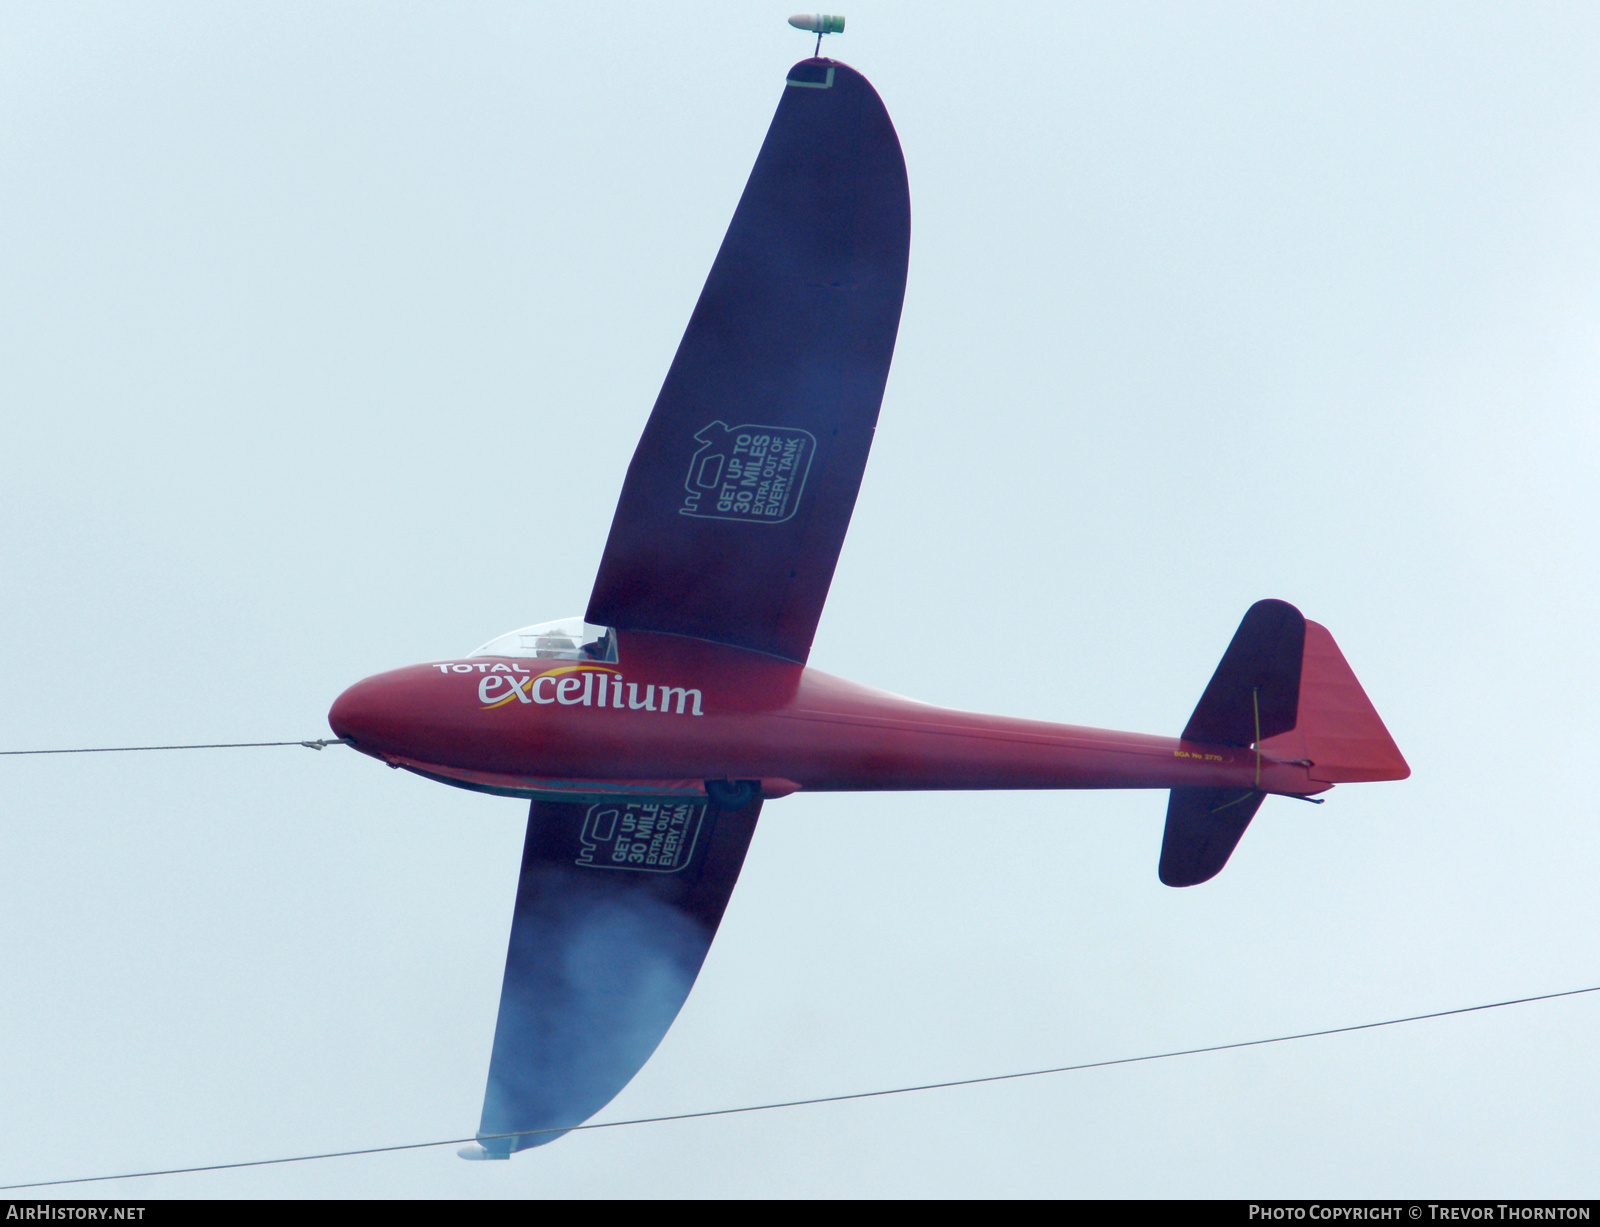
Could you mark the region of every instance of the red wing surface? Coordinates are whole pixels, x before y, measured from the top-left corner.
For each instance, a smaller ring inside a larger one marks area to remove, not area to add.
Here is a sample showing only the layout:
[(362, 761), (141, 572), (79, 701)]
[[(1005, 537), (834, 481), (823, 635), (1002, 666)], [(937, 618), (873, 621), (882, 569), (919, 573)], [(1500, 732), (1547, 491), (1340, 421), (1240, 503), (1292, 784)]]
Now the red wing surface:
[(769, 132), (628, 470), (586, 617), (596, 624), (698, 637), (805, 662), (863, 476), (896, 337), (907, 270), (910, 217), (904, 162), (888, 113), (866, 78), (842, 64), (811, 59), (793, 67)]

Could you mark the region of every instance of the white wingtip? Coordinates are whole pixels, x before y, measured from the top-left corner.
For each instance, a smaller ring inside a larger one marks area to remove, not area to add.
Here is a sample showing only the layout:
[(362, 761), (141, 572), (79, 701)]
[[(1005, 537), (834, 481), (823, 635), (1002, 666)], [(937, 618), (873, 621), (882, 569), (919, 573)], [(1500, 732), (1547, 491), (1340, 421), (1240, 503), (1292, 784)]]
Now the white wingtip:
[(802, 14), (792, 15), (788, 20), (789, 24), (798, 29), (817, 34), (842, 33), (845, 25), (845, 17), (841, 15), (823, 14)]
[(474, 1161), (493, 1160), (504, 1160), (509, 1159), (509, 1154), (498, 1153), (487, 1150), (477, 1143), (472, 1143), (458, 1149), (457, 1154), (461, 1159)]

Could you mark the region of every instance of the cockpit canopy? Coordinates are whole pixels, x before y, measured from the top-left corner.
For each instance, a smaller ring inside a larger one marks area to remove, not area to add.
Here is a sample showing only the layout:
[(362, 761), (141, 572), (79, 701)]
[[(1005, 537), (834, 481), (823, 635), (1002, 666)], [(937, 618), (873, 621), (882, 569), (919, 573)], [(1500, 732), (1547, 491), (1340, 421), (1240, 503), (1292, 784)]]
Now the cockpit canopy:
[(528, 626), (497, 637), (469, 654), (473, 657), (485, 656), (597, 661), (613, 663), (617, 660), (615, 633), (609, 628), (586, 623), (581, 617), (571, 617)]

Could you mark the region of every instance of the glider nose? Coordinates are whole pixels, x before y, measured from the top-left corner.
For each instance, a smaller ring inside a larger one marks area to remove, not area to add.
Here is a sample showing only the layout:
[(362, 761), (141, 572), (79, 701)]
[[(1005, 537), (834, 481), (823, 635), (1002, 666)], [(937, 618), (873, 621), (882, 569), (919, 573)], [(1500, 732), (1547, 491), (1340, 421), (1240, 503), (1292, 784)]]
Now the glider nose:
[(395, 750), (405, 741), (405, 721), (396, 701), (395, 688), (382, 676), (365, 679), (349, 687), (335, 700), (328, 714), (329, 725), (338, 737), (348, 740), (360, 749), (370, 751), (378, 749)]

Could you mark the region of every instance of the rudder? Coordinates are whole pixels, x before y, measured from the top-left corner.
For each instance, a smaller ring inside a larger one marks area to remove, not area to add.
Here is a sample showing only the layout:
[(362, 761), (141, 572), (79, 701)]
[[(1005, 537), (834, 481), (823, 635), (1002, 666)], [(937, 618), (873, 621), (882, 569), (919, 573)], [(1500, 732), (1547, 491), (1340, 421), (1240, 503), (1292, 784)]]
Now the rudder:
[(1301, 674), (1300, 694), (1295, 725), (1279, 734), (1265, 736), (1261, 744), (1262, 752), (1281, 759), (1307, 761), (1309, 778), (1324, 783), (1366, 782), (1407, 779), (1411, 770), (1327, 628), (1307, 620)]

